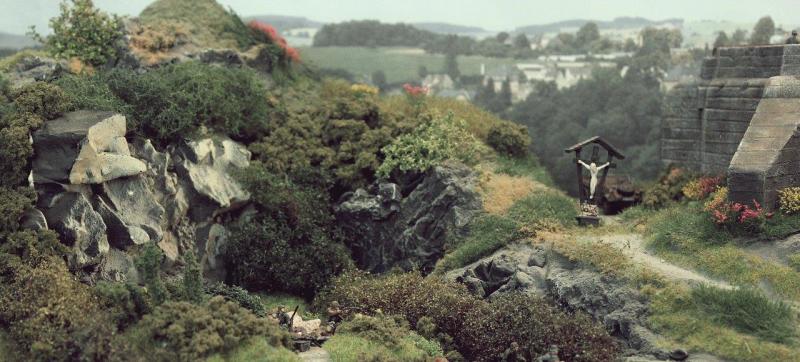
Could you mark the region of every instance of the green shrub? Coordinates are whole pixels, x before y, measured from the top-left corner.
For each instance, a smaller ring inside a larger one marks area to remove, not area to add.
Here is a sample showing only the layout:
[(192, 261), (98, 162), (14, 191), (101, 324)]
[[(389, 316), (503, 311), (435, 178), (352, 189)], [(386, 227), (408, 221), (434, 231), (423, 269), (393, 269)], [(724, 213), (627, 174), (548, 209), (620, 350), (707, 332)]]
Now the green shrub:
[(643, 194), (642, 205), (649, 208), (656, 209), (666, 206), (669, 202), (683, 199), (683, 189), (688, 182), (692, 180), (691, 175), (686, 170), (670, 165), (661, 175), (657, 183), (644, 190)]
[(111, 16), (95, 8), (91, 0), (71, 0), (71, 5), (65, 1), (61, 3), (59, 16), (50, 20), (50, 24), (53, 34), (44, 39), (34, 32), (35, 36), (45, 43), (47, 50), (55, 56), (68, 59), (76, 57), (91, 65), (102, 65), (117, 57), (116, 42), (123, 37), (122, 20), (115, 15)]
[(469, 164), (477, 161), (476, 157), (480, 151), (480, 145), (473, 135), (467, 131), (465, 121), (456, 121), (451, 113), (443, 117), (436, 117), (423, 123), (411, 133), (399, 137), (393, 142), (382, 150), (386, 157), (377, 171), (380, 176), (387, 177), (394, 169), (403, 172), (410, 171), (423, 172), (434, 166), (438, 165), (446, 160), (455, 159)]
[(252, 290), (281, 291), (309, 297), (331, 277), (351, 267), (352, 263), (347, 250), (342, 243), (333, 238), (331, 213), (327, 190), (316, 184), (312, 174), (296, 174), (297, 183), (284, 175), (273, 174), (261, 163), (255, 162), (237, 176), (250, 192), (259, 212), (252, 220), (241, 220), (231, 225), (231, 234), (225, 254), (229, 267), (229, 277), (232, 282)]
[(233, 283), (245, 286), (249, 289), (268, 291), (283, 291), (307, 297), (313, 296), (316, 291), (327, 283), (330, 278), (353, 266), (347, 250), (341, 243), (333, 241), (321, 230), (312, 230), (305, 232), (298, 232), (291, 225), (266, 217), (258, 220), (241, 221), (231, 226), (231, 234), (226, 251), (226, 257), (230, 278)]
[[(431, 357), (442, 356), (441, 349), (431, 345), (429, 341), (410, 330), (407, 321), (402, 317), (393, 318), (381, 315), (375, 316), (356, 315), (352, 320), (344, 322), (337, 330), (337, 335), (331, 340), (332, 344), (326, 343), (325, 348), (330, 351), (332, 359), (339, 361), (357, 360), (362, 361), (426, 361)], [(417, 346), (421, 345), (429, 348), (434, 355)]]
[(559, 347), (559, 359), (567, 361), (613, 361), (619, 352), (619, 348), (613, 337), (609, 336), (602, 326), (593, 321), (589, 316), (579, 313), (567, 314), (554, 307), (547, 304), (544, 300), (519, 293), (504, 294), (479, 308), (470, 311), (464, 317), (466, 321), (462, 332), (458, 338), (462, 347), (460, 352), (467, 357), (473, 356), (474, 360), (493, 360), (514, 342), (518, 343), (524, 352), (530, 353), (529, 360), (546, 353), (551, 344)]
[(333, 300), (339, 301), (348, 315), (357, 312), (371, 314), (378, 310), (386, 314), (403, 316), (414, 326), (424, 317), (430, 318), (440, 332), (452, 336), (456, 348), (468, 360), (494, 360), (512, 341), (516, 341), (537, 355), (543, 354), (552, 343), (561, 347), (560, 357), (565, 360), (593, 361), (600, 360), (614, 360), (618, 349), (612, 337), (588, 317), (580, 315), (568, 315), (549, 305), (543, 300), (520, 295), (505, 296), (496, 302), (490, 303), (472, 296), (463, 285), (433, 277), (425, 278), (415, 273), (386, 275), (377, 277), (358, 272), (345, 274), (334, 279), (330, 286), (317, 297), (314, 304), (321, 307)]
[(533, 229), (558, 228), (573, 225), (577, 214), (577, 206), (574, 200), (556, 191), (545, 191), (541, 192), (535, 192), (524, 198), (514, 203), (508, 212), (508, 216), (522, 225)]
[(166, 301), (169, 297), (169, 293), (161, 277), (161, 265), (163, 254), (159, 247), (154, 243), (150, 243), (143, 248), (141, 254), (135, 261), (136, 266), (142, 281), (147, 288), (148, 295), (153, 305), (158, 305)]
[(0, 256), (5, 255), (10, 258), (16, 257), (29, 266), (35, 266), (42, 262), (47, 260), (52, 257), (60, 258), (65, 256), (69, 249), (60, 242), (56, 233), (51, 230), (42, 230), (37, 232), (30, 230), (25, 230), (7, 233), (0, 232)]
[(59, 117), (71, 107), (71, 99), (61, 88), (56, 85), (43, 82), (34, 82), (13, 90), (11, 94), (17, 113), (31, 113), (39, 116), (46, 120), (54, 119)]
[(119, 330), (123, 330), (139, 321), (143, 316), (151, 311), (151, 307), (147, 302), (143, 288), (129, 283), (118, 283), (102, 281), (96, 284), (94, 288), (94, 293), (98, 296), (100, 305), (104, 310), (108, 311), (116, 322), (116, 325)]
[(401, 117), (396, 111), (381, 109), (378, 104), (379, 96), (351, 88), (346, 82), (326, 80), (319, 86), (303, 84), (287, 89), (280, 89), (270, 92), (268, 98), (270, 105), (270, 122), (268, 135), (250, 146), (256, 158), (260, 159), (271, 171), (291, 173), (298, 169), (314, 168), (330, 174), (335, 187), (343, 192), (368, 185), (374, 181), (376, 171), (383, 159), (382, 148), (391, 143), (394, 138), (412, 129), (417, 120), (407, 117)]
[(113, 319), (100, 305), (98, 298), (94, 295), (89, 287), (78, 282), (68, 270), (64, 262), (58, 258), (48, 257), (40, 259), (36, 266), (29, 266), (9, 254), (0, 254), (0, 268), (3, 272), (0, 284), (0, 323), (9, 327), (9, 336), (28, 360), (55, 361), (90, 360), (105, 360), (112, 353), (111, 340), (116, 331)]
[(145, 315), (141, 321), (127, 331), (121, 339), (129, 341), (132, 355), (148, 356), (148, 360), (161, 361), (193, 361), (218, 353), (224, 353), (232, 351), (242, 344), (256, 337), (265, 339), (269, 345), (276, 347), (289, 345), (289, 336), (276, 325), (263, 318), (257, 317), (235, 303), (226, 301), (223, 297), (218, 296), (210, 299), (207, 303), (200, 305), (183, 302), (167, 302), (156, 308), (151, 314)]
[(11, 187), (15, 187), (25, 183), (28, 177), (28, 163), (33, 154), (33, 150), (29, 140), (29, 130), (24, 127), (13, 126), (0, 129), (0, 154), (2, 154), (2, 158), (0, 158), (0, 173), (4, 176), (0, 182), (0, 186)]
[(193, 252), (189, 251), (183, 255), (184, 265), (182, 280), (182, 299), (194, 303), (199, 303), (205, 298), (202, 272), (195, 256)]
[(454, 245), (447, 245), (448, 251), (444, 257), (437, 262), (434, 273), (440, 274), (450, 270), (465, 266), (480, 259), (505, 246), (511, 242), (518, 239), (524, 235), (519, 230), (519, 224), (513, 220), (502, 216), (486, 214), (480, 217), (473, 222), (469, 227), (470, 235), (465, 239)]
[(130, 116), (133, 114), (131, 107), (120, 99), (112, 92), (107, 83), (103, 73), (97, 73), (93, 75), (84, 74), (78, 75), (67, 74), (57, 79), (53, 83), (61, 88), (65, 93), (70, 95), (71, 101), (71, 109), (80, 110), (112, 111)]
[(230, 286), (220, 282), (207, 285), (205, 291), (212, 296), (221, 296), (240, 305), (242, 307), (251, 311), (255, 315), (259, 317), (267, 317), (267, 312), (261, 299), (259, 296), (251, 294), (246, 290), (238, 286)]
[(131, 107), (131, 111), (139, 129), (146, 135), (162, 141), (181, 139), (197, 134), (201, 127), (223, 133), (237, 139), (251, 140), (264, 133), (267, 122), (267, 109), (264, 86), (256, 73), (248, 68), (230, 68), (218, 67), (195, 62), (178, 63), (140, 74), (132, 70), (116, 68), (103, 75), (112, 93)]
[(702, 285), (692, 289), (692, 299), (697, 307), (718, 322), (728, 325), (742, 332), (758, 336), (766, 340), (778, 343), (788, 343), (796, 334), (795, 315), (790, 306), (781, 301), (773, 301), (754, 289), (742, 288), (728, 290)]
[(32, 202), (34, 201), (35, 195), (29, 188), (16, 190), (0, 186), (0, 238), (7, 232), (17, 231), (19, 226), (18, 222), (27, 208), (31, 207)]
[(501, 155), (515, 157), (522, 157), (527, 154), (531, 141), (526, 127), (510, 122), (501, 122), (491, 127), (488, 134), (487, 143)]

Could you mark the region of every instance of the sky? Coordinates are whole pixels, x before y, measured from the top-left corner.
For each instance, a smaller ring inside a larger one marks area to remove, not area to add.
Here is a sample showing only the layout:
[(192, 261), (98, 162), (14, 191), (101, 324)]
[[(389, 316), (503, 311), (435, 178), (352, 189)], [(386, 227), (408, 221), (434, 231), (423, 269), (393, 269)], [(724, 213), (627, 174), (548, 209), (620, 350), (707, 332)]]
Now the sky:
[[(263, 14), (301, 16), (324, 22), (337, 22), (356, 19), (375, 19), (386, 22), (441, 22), (482, 27), (488, 30), (512, 30), (519, 26), (547, 23), (575, 18), (599, 20), (609, 20), (621, 16), (637, 16), (657, 20), (669, 18), (682, 18), (689, 21), (698, 20), (726, 20), (745, 23), (753, 23), (762, 15), (771, 15), (778, 25), (798, 23), (798, 0), (606, 0), (602, 1), (574, 0), (217, 0), (222, 4), (230, 7), (243, 16)], [(39, 31), (47, 29), (47, 20), (58, 13), (59, 0), (0, 0), (0, 31), (19, 34), (25, 33), (30, 25), (36, 25)], [(122, 15), (136, 15), (152, 0), (95, 0), (95, 4), (104, 10)]]

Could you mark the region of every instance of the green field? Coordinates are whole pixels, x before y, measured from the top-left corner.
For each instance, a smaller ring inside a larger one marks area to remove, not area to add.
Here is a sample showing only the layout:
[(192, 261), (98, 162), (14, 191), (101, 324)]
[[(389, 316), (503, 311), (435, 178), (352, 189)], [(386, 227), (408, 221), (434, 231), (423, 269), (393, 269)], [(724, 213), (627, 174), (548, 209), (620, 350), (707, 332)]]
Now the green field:
[[(444, 55), (423, 53), (421, 49), (409, 48), (326, 47), (304, 47), (298, 48), (304, 61), (325, 69), (343, 69), (357, 76), (368, 77), (375, 71), (383, 70), (389, 83), (418, 80), (418, 70), (421, 65), (425, 66), (430, 73), (437, 73), (442, 71), (444, 64)], [(486, 64), (487, 70), (502, 65), (530, 61), (525, 60), (506, 58), (492, 58), (480, 56), (458, 56), (459, 71), (464, 75), (480, 75), (480, 64)]]

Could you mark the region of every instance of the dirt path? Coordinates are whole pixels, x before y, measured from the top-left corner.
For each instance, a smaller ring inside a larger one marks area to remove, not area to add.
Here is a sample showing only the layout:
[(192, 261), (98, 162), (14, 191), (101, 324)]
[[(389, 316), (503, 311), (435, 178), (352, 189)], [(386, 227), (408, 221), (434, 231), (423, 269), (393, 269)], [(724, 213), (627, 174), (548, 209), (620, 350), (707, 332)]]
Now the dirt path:
[(712, 279), (696, 272), (670, 263), (650, 253), (645, 247), (645, 242), (643, 236), (635, 233), (629, 233), (627, 234), (616, 234), (592, 236), (590, 235), (584, 235), (579, 237), (579, 241), (586, 241), (598, 243), (608, 243), (619, 249), (627, 256), (635, 262), (642, 264), (672, 280), (676, 280), (692, 284), (703, 283), (709, 284), (718, 287), (728, 289), (733, 287), (725, 282)]
[(319, 347), (312, 347), (308, 350), (310, 351), (298, 353), (298, 355), (302, 361), (309, 362), (328, 362), (332, 361), (329, 353), (325, 350)]

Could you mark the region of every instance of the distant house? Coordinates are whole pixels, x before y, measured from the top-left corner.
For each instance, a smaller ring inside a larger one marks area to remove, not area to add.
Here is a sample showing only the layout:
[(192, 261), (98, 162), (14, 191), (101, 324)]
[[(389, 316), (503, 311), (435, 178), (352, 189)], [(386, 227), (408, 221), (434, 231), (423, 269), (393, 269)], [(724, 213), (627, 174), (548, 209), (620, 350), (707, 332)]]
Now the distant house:
[(455, 99), (461, 101), (468, 102), (472, 100), (474, 95), (470, 92), (462, 89), (446, 89), (434, 94), (437, 96), (445, 98), (450, 98)]
[(442, 91), (454, 89), (455, 83), (449, 75), (445, 74), (429, 74), (422, 80), (421, 85), (427, 88), (434, 94), (436, 94)]

